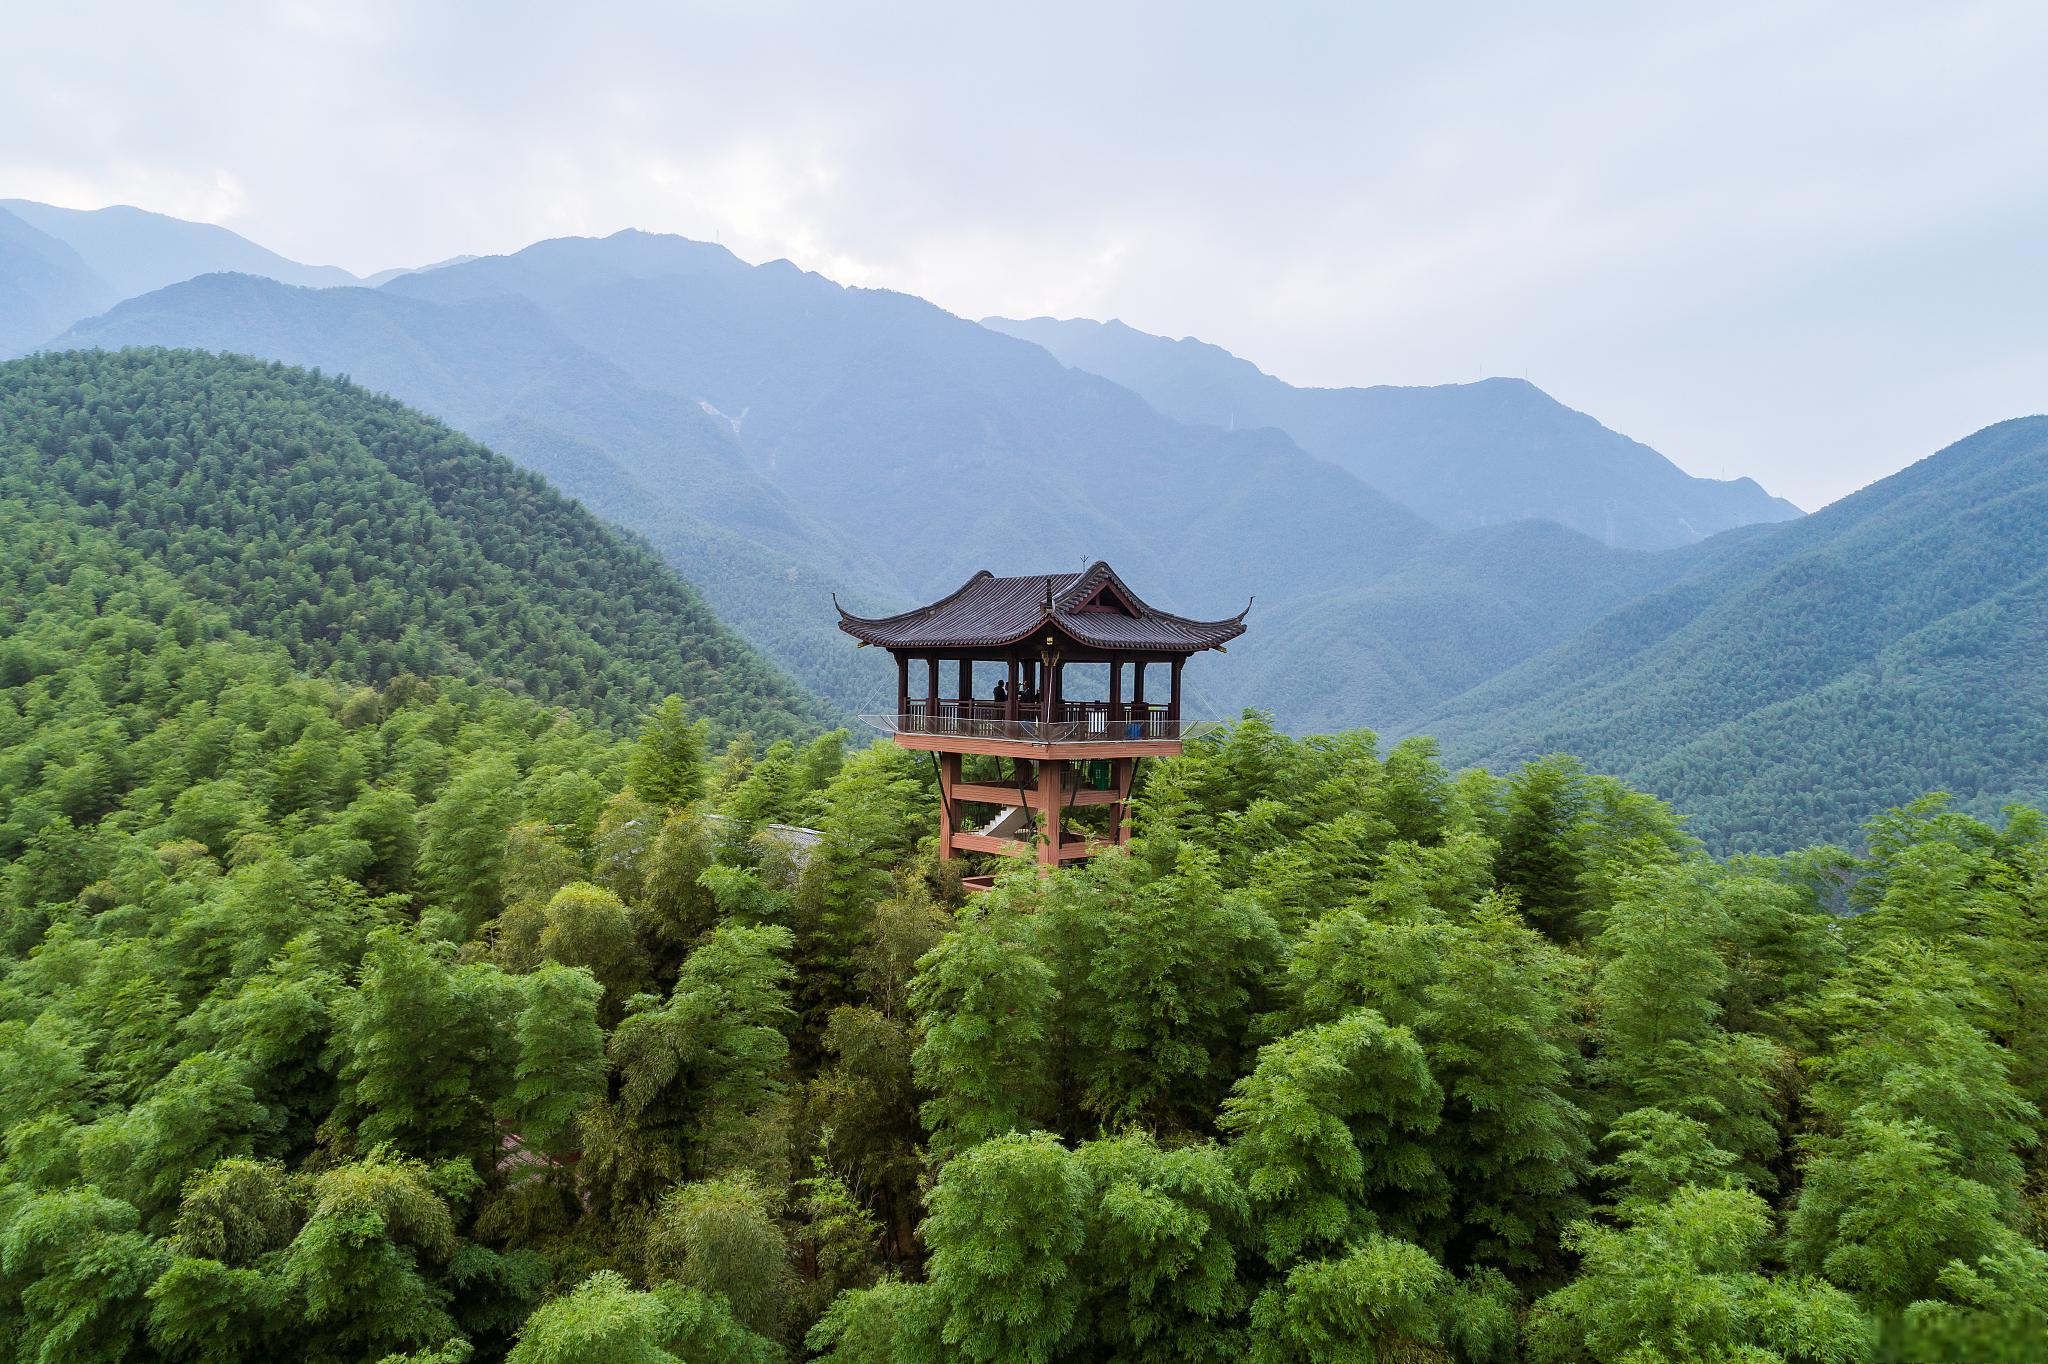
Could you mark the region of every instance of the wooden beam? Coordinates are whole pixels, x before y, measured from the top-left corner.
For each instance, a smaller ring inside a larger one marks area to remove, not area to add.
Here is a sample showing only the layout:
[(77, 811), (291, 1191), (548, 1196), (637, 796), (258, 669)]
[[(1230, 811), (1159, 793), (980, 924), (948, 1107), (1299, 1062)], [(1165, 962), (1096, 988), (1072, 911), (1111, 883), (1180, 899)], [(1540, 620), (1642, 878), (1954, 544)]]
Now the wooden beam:
[[(1019, 804), (1018, 790), (1013, 786), (1009, 787), (993, 784), (959, 781), (952, 788), (952, 799), (957, 802), (970, 802), (1007, 807)], [(1124, 798), (1114, 789), (1084, 789), (1063, 796), (1062, 805), (1087, 806), (1113, 804)]]
[(960, 850), (1008, 856), (1030, 857), (1035, 853), (1030, 840), (988, 835), (971, 831), (961, 831), (954, 836), (954, 846)]

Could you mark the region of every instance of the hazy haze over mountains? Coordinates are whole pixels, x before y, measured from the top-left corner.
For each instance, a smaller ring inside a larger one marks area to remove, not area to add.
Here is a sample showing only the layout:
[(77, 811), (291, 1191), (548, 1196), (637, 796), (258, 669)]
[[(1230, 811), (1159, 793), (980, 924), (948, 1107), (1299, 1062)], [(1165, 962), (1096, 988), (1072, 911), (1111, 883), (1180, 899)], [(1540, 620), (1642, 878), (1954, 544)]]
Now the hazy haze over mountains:
[(1287, 723), (1390, 724), (1519, 660), (1664, 576), (1660, 565), (1564, 529), (1446, 532), (1274, 429), (1232, 430), (1171, 419), (1122, 386), (1061, 364), (1041, 347), (983, 328), (905, 294), (846, 288), (780, 261), (749, 267), (718, 246), (630, 231), (601, 240), (569, 239), (395, 279), (379, 290), (300, 291), (249, 278), (208, 277), (129, 302), (73, 331), (62, 344), (164, 344), (234, 350), (342, 371), (447, 418), (647, 537), (730, 618), (808, 683), (848, 708), (874, 704), (887, 681), (832, 629), (831, 590), (858, 606), (901, 607), (948, 590), (979, 567), (1021, 572), (1108, 557), (1178, 610), (1222, 612), (1254, 595), (1277, 623), (1313, 599), (1307, 629), (1275, 629), (1265, 648), (1204, 671), (1209, 706), (1272, 705)]
[(0, 207), (71, 247), (117, 298), (129, 297), (206, 273), (236, 272), (260, 275), (287, 283), (321, 287), (359, 283), (354, 275), (338, 267), (307, 265), (288, 259), (229, 230), (209, 223), (187, 221), (125, 205), (89, 210), (68, 209), (21, 199), (0, 200)]
[(1271, 426), (1285, 431), (1308, 451), (1345, 468), (1438, 525), (1456, 529), (1534, 518), (1557, 521), (1612, 545), (1652, 549), (1687, 544), (1733, 526), (1793, 518), (1800, 511), (1747, 478), (1725, 481), (1691, 477), (1660, 454), (1564, 406), (1524, 380), (1503, 378), (1431, 387), (1296, 388), (1212, 344), (1147, 335), (1116, 321), (987, 318), (983, 324), (1044, 346), (1065, 364), (1110, 378), (1179, 420), (1229, 428)]

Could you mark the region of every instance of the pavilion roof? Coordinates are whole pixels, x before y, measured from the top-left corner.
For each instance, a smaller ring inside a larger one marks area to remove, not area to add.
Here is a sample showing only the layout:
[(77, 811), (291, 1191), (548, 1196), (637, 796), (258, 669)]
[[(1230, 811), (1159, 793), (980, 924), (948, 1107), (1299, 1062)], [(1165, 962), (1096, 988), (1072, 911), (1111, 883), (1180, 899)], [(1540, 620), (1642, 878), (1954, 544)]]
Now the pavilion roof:
[(867, 643), (891, 649), (993, 648), (1023, 642), (1052, 624), (1079, 643), (1107, 650), (1140, 652), (1189, 653), (1221, 646), (1242, 633), (1249, 605), (1235, 616), (1213, 621), (1194, 620), (1150, 607), (1135, 595), (1106, 562), (1098, 561), (1079, 573), (998, 577), (983, 569), (952, 593), (928, 605), (878, 619), (857, 617), (840, 608), (840, 629)]

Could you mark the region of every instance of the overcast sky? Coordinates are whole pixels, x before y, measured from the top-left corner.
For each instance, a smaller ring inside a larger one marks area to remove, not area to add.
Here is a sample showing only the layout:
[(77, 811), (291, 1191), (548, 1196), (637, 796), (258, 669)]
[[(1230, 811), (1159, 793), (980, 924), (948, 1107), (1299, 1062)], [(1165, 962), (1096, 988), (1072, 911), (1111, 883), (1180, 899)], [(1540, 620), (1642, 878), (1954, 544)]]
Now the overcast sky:
[(117, 201), (224, 224), (291, 257), (365, 271), (630, 226), (720, 240), (749, 260), (785, 257), (846, 282), (914, 291), (962, 314), (1116, 316), (1141, 329), (1213, 340), (1296, 384), (1423, 384), (1520, 374), (1702, 475), (1750, 475), (1810, 509), (1995, 420), (2048, 409), (2048, 6), (2037, 3), (1476, 6), (716, 4), (82, 3), (12, 8), (0, 52), (0, 194), (86, 207)]

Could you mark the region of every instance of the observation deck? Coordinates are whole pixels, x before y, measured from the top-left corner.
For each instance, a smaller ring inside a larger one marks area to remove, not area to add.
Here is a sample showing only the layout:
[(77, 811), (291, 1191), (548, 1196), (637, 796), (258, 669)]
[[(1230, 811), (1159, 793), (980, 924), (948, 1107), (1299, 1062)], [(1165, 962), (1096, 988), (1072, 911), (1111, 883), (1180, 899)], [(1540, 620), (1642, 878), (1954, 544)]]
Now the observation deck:
[[(943, 860), (964, 852), (1033, 857), (1047, 870), (1129, 841), (1130, 804), (1141, 759), (1179, 755), (1184, 741), (1213, 726), (1182, 719), (1182, 667), (1193, 654), (1224, 647), (1243, 632), (1246, 611), (1218, 620), (1193, 619), (1156, 609), (1137, 597), (1107, 564), (1099, 561), (1078, 573), (1008, 577), (981, 572), (939, 601), (891, 617), (858, 617), (840, 609), (840, 628), (865, 646), (885, 648), (897, 664), (896, 709), (862, 719), (904, 748), (933, 753), (941, 794), (939, 854)], [(977, 695), (976, 664), (1000, 670), (986, 697)], [(1072, 815), (1091, 806), (1109, 806), (1102, 829)], [(1166, 700), (1147, 699), (1148, 673), (1164, 672)], [(943, 664), (953, 664), (955, 684), (949, 696), (941, 689)], [(1090, 671), (1106, 685), (1090, 698)], [(913, 673), (921, 673), (921, 694), (913, 695)], [(964, 761), (981, 759), (971, 780)]]

